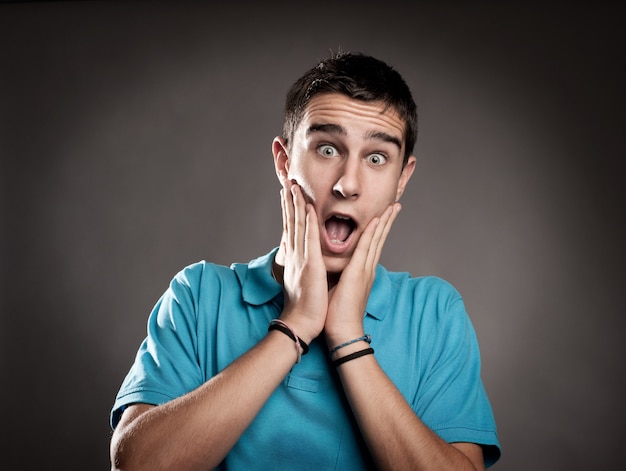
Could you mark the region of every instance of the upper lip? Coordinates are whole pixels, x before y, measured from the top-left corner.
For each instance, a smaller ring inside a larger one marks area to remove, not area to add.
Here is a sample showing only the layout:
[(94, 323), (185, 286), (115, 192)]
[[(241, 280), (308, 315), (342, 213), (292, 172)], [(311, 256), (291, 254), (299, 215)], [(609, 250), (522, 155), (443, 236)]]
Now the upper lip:
[(349, 219), (353, 220), (356, 224), (356, 218), (352, 215), (348, 213), (336, 211), (327, 214), (325, 220), (327, 220), (332, 217), (336, 217), (344, 219)]

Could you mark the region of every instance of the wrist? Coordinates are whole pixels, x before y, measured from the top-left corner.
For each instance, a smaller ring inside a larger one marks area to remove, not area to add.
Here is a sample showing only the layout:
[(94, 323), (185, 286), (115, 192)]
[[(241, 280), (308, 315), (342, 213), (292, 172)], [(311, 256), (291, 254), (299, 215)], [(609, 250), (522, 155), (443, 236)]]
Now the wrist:
[(297, 358), (296, 363), (300, 362), (302, 355), (308, 353), (309, 347), (307, 343), (303, 341), (289, 325), (279, 319), (275, 319), (270, 322), (268, 329), (268, 332), (275, 331), (279, 331), (294, 342), (295, 350), (296, 348)]
[(334, 367), (338, 367), (348, 362), (365, 356), (374, 354), (374, 349), (368, 346), (368, 347), (339, 357), (333, 360)]
[[(362, 326), (355, 326), (354, 328), (346, 329), (339, 332), (329, 332), (327, 326), (324, 332), (327, 346), (330, 354), (337, 347), (365, 336), (366, 335)], [(354, 345), (346, 345), (340, 349), (343, 350)], [(363, 342), (357, 342), (361, 347), (363, 346)]]
[(357, 336), (343, 342), (339, 343), (328, 344), (329, 348), (329, 355), (332, 361), (342, 357), (367, 348), (371, 346), (372, 338), (371, 334), (362, 334), (364, 335)]
[(305, 322), (303, 322), (302, 316), (300, 316), (283, 312), (280, 317), (279, 320), (283, 322), (288, 325), (299, 338), (307, 344), (308, 344), (319, 335), (319, 331), (316, 331), (316, 329), (312, 328)]

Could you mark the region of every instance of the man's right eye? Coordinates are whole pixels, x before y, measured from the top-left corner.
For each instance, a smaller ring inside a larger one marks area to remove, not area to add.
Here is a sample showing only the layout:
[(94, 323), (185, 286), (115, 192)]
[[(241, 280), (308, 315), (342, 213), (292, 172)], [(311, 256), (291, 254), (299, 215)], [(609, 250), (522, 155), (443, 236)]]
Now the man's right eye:
[(322, 156), (327, 157), (333, 157), (338, 155), (338, 153), (335, 147), (331, 145), (327, 144), (325, 144), (318, 147), (318, 151)]

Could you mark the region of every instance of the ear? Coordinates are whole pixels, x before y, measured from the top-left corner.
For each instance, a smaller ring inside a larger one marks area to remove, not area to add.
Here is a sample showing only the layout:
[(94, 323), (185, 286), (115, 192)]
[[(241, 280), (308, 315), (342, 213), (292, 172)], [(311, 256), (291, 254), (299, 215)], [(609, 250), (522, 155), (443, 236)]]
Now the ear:
[(408, 158), (407, 162), (402, 171), (399, 179), (398, 184), (396, 196), (396, 202), (399, 201), (415, 169), (416, 163), (416, 157), (412, 155)]
[(283, 182), (287, 180), (289, 171), (289, 158), (287, 148), (284, 138), (279, 136), (274, 138), (272, 145), (272, 151), (274, 159), (275, 171), (282, 186)]

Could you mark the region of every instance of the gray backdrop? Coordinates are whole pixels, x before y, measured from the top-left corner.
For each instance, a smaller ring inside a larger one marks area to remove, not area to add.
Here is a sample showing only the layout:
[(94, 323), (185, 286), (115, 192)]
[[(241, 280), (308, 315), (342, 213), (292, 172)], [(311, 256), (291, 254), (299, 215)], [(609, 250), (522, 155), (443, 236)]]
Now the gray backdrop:
[(226, 264), (252, 259), (277, 245), (280, 234), (279, 186), (273, 173), (270, 140), (280, 132), (283, 96), (293, 79), (333, 49), (369, 52), (391, 63), (407, 78), (419, 106), (418, 166), (383, 257), (388, 268), (441, 276), (452, 282), (464, 296), (482, 348), (484, 381), (494, 408), (504, 453), (497, 470), (562, 470), (613, 469), (620, 463), (625, 421), (623, 373), (624, 346), (624, 104), (624, 9), (595, 2), (528, 6), (479, 4), (364, 2), (285, 2), (227, 2), (229, 7), (177, 3), (44, 2), (0, 5), (1, 233), (1, 367), (3, 468), (19, 469), (108, 469), (109, 407), (144, 335), (147, 314), (174, 274), (186, 264), (202, 259)]

